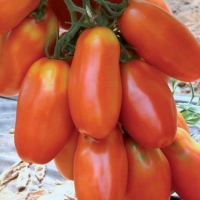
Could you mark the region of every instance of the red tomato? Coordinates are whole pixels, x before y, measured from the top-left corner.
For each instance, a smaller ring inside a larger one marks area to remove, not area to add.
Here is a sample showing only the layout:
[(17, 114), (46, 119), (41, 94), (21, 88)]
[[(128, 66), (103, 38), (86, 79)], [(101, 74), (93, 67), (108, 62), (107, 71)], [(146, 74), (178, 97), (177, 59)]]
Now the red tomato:
[(179, 80), (188, 81), (193, 81), (200, 78), (200, 61), (199, 57), (200, 53), (200, 47), (197, 40), (184, 24), (183, 24), (170, 14), (166, 12), (158, 7), (148, 2), (142, 1), (132, 1), (128, 6), (123, 13), (119, 18), (118, 22), (120, 30), (123, 36), (128, 43), (137, 49), (138, 54), (147, 62), (158, 69), (171, 77), (175, 78)]
[[(60, 23), (60, 27), (66, 30), (67, 30), (72, 26), (66, 22), (71, 22), (71, 18), (70, 13), (66, 4), (64, 1), (65, 0), (48, 0), (47, 5), (48, 5), (52, 8), (56, 15)], [(82, 0), (73, 0), (73, 3), (77, 6), (81, 7), (83, 6), (82, 4)], [(77, 12), (78, 17), (80, 18), (81, 14)]]
[(166, 11), (170, 13), (172, 13), (166, 2), (163, 0), (146, 0), (146, 1), (154, 4), (160, 7)]
[(18, 99), (17, 110), (15, 133), (14, 137), (15, 145), (18, 154), (21, 159), (27, 162), (33, 163), (44, 164), (52, 160), (60, 151), (65, 145), (70, 134), (72, 133), (74, 126), (70, 115), (68, 103), (68, 81), (69, 65), (65, 61), (49, 59), (44, 57), (34, 63), (30, 68), (25, 77), (20, 90)]
[[(124, 139), (128, 160), (128, 182), (125, 196), (123, 200), (143, 200), (156, 199), (169, 200), (171, 193), (171, 173), (169, 164), (166, 158), (160, 149), (150, 149), (143, 146), (134, 141), (132, 138), (126, 135)], [(145, 188), (145, 193), (144, 191)]]
[(75, 52), (70, 70), (69, 83), (69, 103), (71, 115), (76, 127), (79, 131), (79, 132), (87, 134), (95, 138), (103, 138), (107, 136), (117, 124), (119, 116), (121, 104), (121, 97), (122, 93), (121, 89), (120, 70), (119, 64), (120, 48), (119, 42), (115, 34), (109, 29), (105, 27), (97, 27), (88, 29), (81, 33), (77, 42)]
[(46, 7), (45, 18), (41, 22), (37, 22), (35, 18), (27, 17), (19, 24), (13, 29), (6, 34), (3, 35), (3, 44), (2, 49), (0, 53), (0, 82), (1, 80), (0, 89), (0, 95), (5, 96), (12, 96), (18, 94), (20, 86), (26, 73), (31, 65), (40, 58), (45, 56), (45, 48), (47, 40), (58, 30), (58, 20), (53, 12), (50, 8)]
[(117, 126), (106, 138), (100, 140), (96, 140), (89, 138), (83, 134), (80, 134), (76, 152), (75, 156), (74, 167), (74, 180), (75, 188), (77, 199), (82, 200), (90, 200), (94, 199), (99, 200), (122, 200), (124, 196), (126, 188), (127, 182), (127, 176), (128, 166), (126, 153), (123, 141), (121, 129)]
[(0, 3), (1, 4), (0, 9), (0, 35), (3, 34), (12, 29), (18, 24), (33, 11), (36, 9), (40, 2), (40, 0), (25, 0), (27, 1), (21, 0), (1, 0)]
[(65, 145), (62, 150), (58, 153), (54, 159), (54, 162), (57, 169), (62, 176), (70, 180), (74, 180), (73, 170), (74, 164), (74, 158), (77, 145), (78, 141), (79, 133), (76, 128), (69, 137)]
[(178, 127), (182, 128), (188, 132), (189, 134), (190, 132), (189, 128), (184, 118), (181, 113), (177, 110), (177, 115), (178, 123)]
[(121, 108), (120, 121), (125, 129), (131, 136), (135, 140), (139, 143), (149, 148), (158, 148), (166, 146), (172, 143), (174, 139), (176, 133), (177, 125), (177, 120), (176, 105), (174, 101), (173, 96), (167, 84), (156, 71), (152, 69), (152, 67), (145, 62), (141, 60), (136, 60), (136, 59), (129, 62), (123, 63), (121, 67), (122, 95), (122, 104)]
[(189, 200), (200, 199), (200, 194), (199, 190), (200, 182), (200, 172), (199, 174), (200, 166), (200, 144), (193, 140), (191, 136), (183, 129), (182, 128), (178, 128), (176, 136), (174, 141), (171, 145), (167, 147), (162, 149), (162, 151), (167, 158), (169, 162), (172, 174), (172, 180), (174, 191), (183, 199)]

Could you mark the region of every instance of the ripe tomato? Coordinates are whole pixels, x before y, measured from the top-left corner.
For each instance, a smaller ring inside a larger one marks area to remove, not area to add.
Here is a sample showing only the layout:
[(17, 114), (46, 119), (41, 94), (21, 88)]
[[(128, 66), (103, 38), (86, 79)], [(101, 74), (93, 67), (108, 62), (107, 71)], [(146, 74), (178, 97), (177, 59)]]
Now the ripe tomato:
[(96, 140), (89, 138), (83, 134), (80, 134), (76, 152), (75, 156), (74, 167), (74, 180), (76, 195), (79, 200), (90, 200), (94, 199), (99, 200), (122, 200), (124, 196), (126, 188), (127, 182), (127, 178), (128, 166), (126, 153), (123, 141), (121, 129), (117, 125), (112, 132), (104, 139)]
[(69, 103), (71, 115), (76, 127), (79, 131), (79, 132), (87, 134), (95, 138), (103, 138), (107, 136), (117, 124), (119, 116), (121, 104), (121, 97), (122, 93), (119, 62), (120, 48), (119, 42), (115, 34), (109, 29), (105, 27), (97, 27), (88, 29), (81, 33), (77, 42), (75, 52), (70, 70), (69, 83)]
[(148, 2), (142, 1), (132, 1), (127, 7), (123, 13), (119, 18), (118, 22), (120, 30), (123, 36), (128, 43), (137, 49), (138, 54), (147, 62), (158, 69), (171, 77), (175, 78), (179, 80), (188, 81), (193, 81), (200, 78), (200, 61), (199, 57), (200, 53), (200, 47), (198, 42), (191, 32), (190, 32), (186, 26), (179, 21), (172, 15), (160, 8)]
[[(48, 0), (47, 5), (49, 5), (52, 9), (56, 15), (60, 23), (60, 27), (63, 29), (68, 30), (71, 26), (72, 25), (68, 24), (70, 21), (71, 23), (71, 18), (70, 13), (66, 4), (64, 1), (65, 0)], [(77, 6), (82, 7), (82, 0), (73, 0), (73, 3)], [(81, 14), (77, 12), (78, 17), (80, 18)], [(69, 22), (67, 23), (65, 22)]]
[(16, 121), (15, 133), (14, 137), (15, 145), (18, 154), (21, 159), (27, 162), (41, 164), (45, 164), (53, 159), (65, 145), (70, 134), (72, 133), (74, 126), (70, 115), (68, 103), (68, 93), (67, 89), (68, 85), (68, 81), (69, 65), (65, 61), (49, 59), (44, 57), (37, 61), (31, 66), (26, 75), (21, 86), (18, 99)]
[(135, 140), (139, 143), (149, 148), (158, 148), (166, 146), (172, 143), (174, 139), (176, 133), (177, 125), (177, 119), (176, 106), (174, 101), (173, 96), (166, 82), (162, 78), (156, 71), (151, 68), (153, 67), (141, 60), (136, 60), (136, 59), (129, 62), (124, 62), (121, 66), (122, 96), (122, 104), (121, 108), (120, 121), (125, 129), (131, 136)]
[[(128, 182), (125, 196), (123, 200), (143, 200), (156, 199), (169, 200), (171, 193), (171, 173), (169, 164), (166, 158), (160, 149), (150, 149), (143, 146), (136, 142), (130, 137), (127, 134), (124, 138), (124, 141), (128, 159)], [(143, 191), (145, 187), (145, 192)]]
[(5, 96), (12, 96), (18, 94), (20, 86), (26, 73), (31, 65), (37, 60), (45, 55), (45, 48), (47, 40), (58, 30), (58, 20), (53, 12), (50, 8), (46, 7), (45, 17), (41, 22), (37, 22), (35, 18), (30, 17), (26, 17), (23, 21), (10, 31), (2, 36), (3, 43), (2, 48), (0, 52), (0, 82), (1, 80), (0, 89), (0, 95)]
[(54, 162), (57, 169), (62, 176), (70, 180), (74, 180), (73, 170), (74, 164), (74, 158), (77, 145), (78, 141), (79, 133), (76, 128), (74, 130), (70, 136), (69, 137), (65, 145), (62, 150), (58, 153), (54, 159)]
[(182, 128), (188, 132), (189, 134), (190, 132), (189, 128), (184, 118), (181, 113), (177, 110), (177, 115), (178, 123), (178, 127)]
[(36, 9), (40, 2), (40, 0), (25, 0), (27, 1), (21, 0), (17, 0), (19, 1), (13, 0), (1, 0), (0, 3), (1, 3), (0, 10), (0, 35), (3, 34), (12, 29), (18, 24), (33, 11)]
[(161, 149), (164, 154), (165, 155), (169, 162), (172, 174), (172, 182), (174, 190), (179, 196), (183, 199), (189, 200), (200, 199), (200, 194), (199, 190), (200, 182), (200, 172), (199, 174), (200, 166), (200, 144), (195, 141), (184, 129), (180, 128), (178, 128), (176, 136), (174, 142), (169, 146)]
[(166, 11), (170, 13), (172, 13), (166, 2), (163, 0), (146, 0), (146, 1), (154, 4), (160, 7)]

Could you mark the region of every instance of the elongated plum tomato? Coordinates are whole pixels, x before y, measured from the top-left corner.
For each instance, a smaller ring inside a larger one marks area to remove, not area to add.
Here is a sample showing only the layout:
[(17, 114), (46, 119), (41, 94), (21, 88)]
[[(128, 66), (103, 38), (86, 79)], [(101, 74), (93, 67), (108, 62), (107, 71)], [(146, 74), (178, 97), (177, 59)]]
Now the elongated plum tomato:
[[(126, 135), (124, 138), (124, 141), (128, 159), (128, 182), (125, 196), (123, 200), (143, 200), (156, 199), (169, 200), (171, 193), (171, 173), (169, 164), (166, 158), (160, 149), (150, 149), (143, 146), (133, 140), (130, 136)], [(145, 187), (145, 192), (143, 191)], [(153, 182), (152, 180), (153, 177)]]
[(110, 133), (106, 138), (102, 139), (94, 140), (93, 138), (80, 134), (76, 152), (75, 154), (74, 169), (74, 180), (76, 195), (79, 200), (91, 200), (95, 199), (98, 200), (122, 200), (124, 196), (127, 184), (127, 178), (128, 166), (126, 153), (123, 141), (121, 129), (117, 125)]
[(21, 86), (18, 99), (16, 121), (14, 140), (17, 152), (20, 158), (26, 162), (44, 164), (50, 161), (59, 153), (66, 143), (69, 136), (72, 133), (74, 126), (70, 115), (68, 103), (68, 83), (69, 65), (65, 61), (49, 59), (44, 57), (37, 61), (31, 66), (26, 75)]
[(121, 66), (122, 96), (122, 103), (120, 117), (120, 121), (122, 125), (132, 138), (141, 144), (149, 148), (158, 148), (166, 146), (172, 143), (174, 139), (176, 133), (177, 125), (177, 119), (176, 106), (171, 92), (167, 84), (161, 76), (148, 64), (144, 61), (135, 59), (129, 62), (124, 62)]
[(120, 112), (122, 91), (121, 85), (119, 61), (120, 51), (120, 47), (119, 42), (115, 34), (109, 29), (105, 27), (96, 27), (94, 28), (87, 29), (81, 33), (77, 42), (74, 57), (70, 68), (69, 85), (69, 102), (70, 110), (74, 124), (79, 131), (95, 138), (103, 138), (107, 136), (117, 124)]
[(62, 176), (70, 180), (74, 180), (73, 170), (74, 166), (74, 158), (78, 141), (79, 133), (76, 128), (74, 130), (70, 136), (69, 137), (65, 145), (62, 150), (58, 153), (54, 159), (54, 162), (57, 169)]
[(21, 0), (1, 0), (0, 13), (0, 35), (3, 34), (12, 29), (17, 25), (26, 17), (33, 11), (36, 9), (40, 2), (40, 0), (25, 0), (27, 1)]
[(31, 17), (27, 17), (21, 22), (13, 29), (7, 33), (1, 36), (0, 37), (3, 37), (3, 44), (0, 51), (0, 95), (5, 96), (10, 96), (17, 95), (19, 91), (20, 86), (26, 73), (31, 65), (37, 60), (45, 56), (45, 47), (48, 40), (58, 29), (58, 21), (55, 15), (51, 9), (46, 6), (45, 11), (45, 16), (43, 20), (38, 23), (35, 18)]
[[(146, 0), (146, 1), (154, 4), (160, 7), (166, 11), (170, 13), (172, 13), (169, 7), (165, 1), (163, 0)], [(135, 0), (131, 0), (129, 1), (133, 1)]]
[(147, 62), (158, 69), (171, 77), (181, 80), (186, 81), (193, 81), (200, 78), (200, 61), (199, 57), (200, 53), (200, 47), (198, 42), (193, 35), (184, 24), (179, 21), (172, 15), (160, 8), (148, 2), (142, 1), (132, 1), (127, 7), (123, 13), (118, 20), (118, 24), (121, 32), (126, 41), (135, 48), (136, 48), (139, 55)]
[(177, 133), (175, 139), (172, 144), (166, 147), (161, 149), (164, 154), (168, 160), (169, 162), (172, 174), (172, 182), (174, 190), (179, 196), (183, 199), (189, 200), (200, 199), (199, 184), (200, 186), (200, 172), (199, 174), (200, 166), (200, 144), (195, 141), (184, 129), (180, 128), (178, 128)]

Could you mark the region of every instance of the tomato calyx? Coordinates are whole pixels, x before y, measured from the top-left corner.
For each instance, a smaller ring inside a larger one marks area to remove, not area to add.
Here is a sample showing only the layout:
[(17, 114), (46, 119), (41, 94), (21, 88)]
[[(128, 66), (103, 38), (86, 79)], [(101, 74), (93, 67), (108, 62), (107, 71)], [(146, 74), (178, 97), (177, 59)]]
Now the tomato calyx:
[(38, 7), (28, 16), (33, 17), (35, 18), (37, 22), (39, 22), (43, 20), (45, 16), (45, 9), (46, 5), (45, 5), (48, 0), (41, 0), (41, 1)]

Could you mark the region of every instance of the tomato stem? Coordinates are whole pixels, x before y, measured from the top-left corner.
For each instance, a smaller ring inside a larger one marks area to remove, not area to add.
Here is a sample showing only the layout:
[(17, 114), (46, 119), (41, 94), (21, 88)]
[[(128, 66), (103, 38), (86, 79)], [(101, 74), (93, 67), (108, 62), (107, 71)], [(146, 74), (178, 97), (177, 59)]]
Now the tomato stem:
[(41, 0), (39, 6), (28, 16), (33, 17), (35, 18), (37, 22), (39, 22), (43, 20), (45, 16), (45, 9), (46, 5), (45, 5), (48, 0)]

